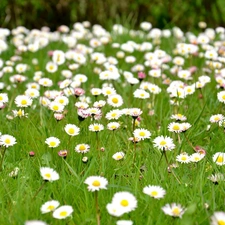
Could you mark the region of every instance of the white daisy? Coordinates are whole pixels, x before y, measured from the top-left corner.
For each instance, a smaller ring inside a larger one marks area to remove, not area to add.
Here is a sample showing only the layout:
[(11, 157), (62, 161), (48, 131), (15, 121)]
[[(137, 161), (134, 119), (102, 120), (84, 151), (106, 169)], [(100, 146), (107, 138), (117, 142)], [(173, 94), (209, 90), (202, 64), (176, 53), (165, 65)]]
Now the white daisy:
[(106, 178), (99, 176), (91, 176), (87, 178), (84, 182), (84, 183), (88, 185), (88, 190), (93, 192), (94, 191), (99, 191), (101, 189), (107, 189), (108, 182)]
[(32, 102), (32, 99), (29, 97), (25, 95), (18, 95), (15, 99), (15, 103), (17, 106), (18, 107), (27, 107), (31, 106)]
[(112, 94), (111, 96), (110, 94), (107, 100), (107, 103), (112, 106), (115, 107), (120, 107), (123, 103), (123, 99), (120, 95), (116, 94)]
[(211, 217), (211, 221), (210, 225), (224, 225), (225, 223), (225, 212), (219, 211), (218, 212), (214, 212), (214, 213)]
[(89, 152), (90, 148), (91, 147), (87, 144), (79, 144), (75, 147), (75, 151), (79, 153), (85, 153)]
[(180, 219), (186, 210), (186, 209), (181, 206), (182, 205), (175, 203), (170, 204), (172, 205), (168, 204), (167, 204), (163, 207), (162, 208), (163, 212), (168, 215), (175, 217), (180, 217)]
[(49, 181), (51, 182), (55, 181), (59, 179), (59, 175), (54, 169), (47, 167), (42, 167), (41, 166), (40, 171), (42, 177), (45, 181)]
[(7, 148), (16, 144), (17, 143), (15, 137), (11, 136), (12, 135), (4, 134), (6, 135), (1, 135), (0, 138), (0, 144), (1, 146), (5, 146)]
[(54, 137), (50, 137), (46, 139), (45, 142), (50, 148), (54, 148), (59, 146), (60, 142), (60, 140), (58, 138)]
[(124, 158), (125, 154), (124, 152), (116, 152), (118, 153), (113, 154), (112, 158), (118, 161), (119, 160), (120, 160)]
[(163, 198), (166, 193), (166, 192), (162, 187), (158, 186), (149, 185), (149, 186), (144, 187), (143, 192), (144, 193), (156, 199), (158, 199)]
[(133, 136), (141, 140), (148, 139), (149, 139), (151, 135), (150, 131), (149, 131), (145, 129), (141, 128), (139, 129), (135, 129), (133, 133), (135, 135)]
[(159, 148), (161, 150), (171, 150), (175, 148), (175, 146), (173, 142), (173, 139), (169, 137), (165, 136), (166, 137), (162, 136), (159, 136), (157, 137), (153, 140), (154, 146), (155, 147)]
[(75, 136), (79, 134), (80, 130), (80, 128), (73, 124), (67, 124), (64, 128), (64, 129), (68, 135), (73, 136)]
[(68, 217), (73, 213), (73, 209), (72, 206), (66, 205), (62, 206), (61, 206), (54, 211), (52, 215), (54, 217), (52, 218), (60, 219), (64, 219)]
[(42, 214), (50, 212), (55, 210), (60, 204), (59, 202), (55, 200), (50, 200), (52, 201), (48, 201), (44, 203), (41, 207), (41, 210)]

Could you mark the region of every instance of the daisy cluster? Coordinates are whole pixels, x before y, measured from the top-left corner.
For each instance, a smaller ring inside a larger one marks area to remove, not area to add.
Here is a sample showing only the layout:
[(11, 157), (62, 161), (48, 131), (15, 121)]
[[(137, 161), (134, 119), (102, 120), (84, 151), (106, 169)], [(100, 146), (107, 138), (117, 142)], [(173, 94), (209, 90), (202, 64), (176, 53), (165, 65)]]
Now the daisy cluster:
[[(29, 197), (30, 189), (35, 191), (28, 201), (39, 200), (38, 212), (32, 217), (23, 218), (25, 225), (47, 225), (42, 220), (67, 219), (69, 224), (89, 223), (96, 219), (98, 225), (102, 221), (106, 225), (110, 216), (112, 224), (122, 225), (143, 224), (148, 220), (148, 224), (154, 224), (159, 214), (159, 223), (173, 224), (164, 214), (180, 219), (184, 216), (190, 219), (196, 214), (203, 222), (211, 216), (211, 224), (225, 224), (225, 212), (218, 211), (223, 203), (217, 197), (212, 200), (208, 195), (209, 189), (216, 195), (213, 185), (223, 185), (225, 160), (224, 143), (225, 115), (224, 105), (225, 101), (225, 28), (219, 27), (214, 29), (205, 27), (197, 34), (183, 31), (177, 27), (162, 30), (155, 28), (148, 22), (141, 23), (139, 29), (128, 29), (120, 24), (113, 24), (111, 32), (99, 25), (92, 25), (86, 21), (74, 23), (71, 28), (63, 25), (53, 32), (47, 27), (32, 30), (19, 26), (11, 30), (0, 28), (0, 111), (1, 121), (0, 146), (0, 171), (11, 177), (9, 182), (26, 179), (25, 189), (33, 179), (32, 187), (24, 193)], [(188, 194), (192, 188), (198, 188), (196, 182), (200, 182), (201, 200), (190, 198)], [(13, 208), (15, 196), (9, 194), (13, 204), (6, 204)], [(8, 193), (15, 192), (13, 184)], [(177, 190), (177, 196), (171, 192)], [(53, 215), (47, 218), (47, 212)], [(197, 210), (204, 214), (204, 219)], [(92, 213), (97, 214), (94, 220)], [(153, 210), (148, 219), (148, 213)], [(149, 201), (155, 205), (150, 206)]]

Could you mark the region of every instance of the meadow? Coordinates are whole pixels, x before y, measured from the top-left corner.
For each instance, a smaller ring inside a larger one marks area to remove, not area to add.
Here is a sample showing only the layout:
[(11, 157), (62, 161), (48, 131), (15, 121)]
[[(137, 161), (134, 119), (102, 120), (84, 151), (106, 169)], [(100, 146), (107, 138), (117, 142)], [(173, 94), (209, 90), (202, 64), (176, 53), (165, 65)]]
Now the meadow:
[(21, 25), (12, 30), (0, 28), (0, 167), (0, 208), (1, 212), (0, 223), (4, 225), (62, 225), (142, 225), (162, 224), (185, 225), (225, 225), (225, 206), (224, 171), (225, 158), (224, 147), (225, 111), (224, 107), (225, 99), (225, 31), (224, 27), (208, 28), (204, 22), (199, 24), (199, 30), (186, 32), (177, 27), (165, 30), (154, 28), (147, 22), (141, 23), (139, 29), (132, 29), (115, 23), (109, 31), (98, 25), (92, 25), (87, 21), (81, 23), (76, 23), (70, 28), (64, 25), (60, 26), (57, 31), (51, 31), (47, 28), (29, 30)]

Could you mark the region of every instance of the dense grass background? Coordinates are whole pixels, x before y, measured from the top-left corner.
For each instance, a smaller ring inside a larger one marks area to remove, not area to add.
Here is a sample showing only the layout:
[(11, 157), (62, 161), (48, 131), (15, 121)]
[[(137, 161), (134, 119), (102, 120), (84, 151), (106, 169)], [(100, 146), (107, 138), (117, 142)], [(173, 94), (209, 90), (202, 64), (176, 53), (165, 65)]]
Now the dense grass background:
[[(143, 112), (140, 127), (151, 131), (153, 137), (137, 144), (136, 160), (133, 164), (134, 145), (128, 139), (132, 134), (132, 118), (124, 116), (120, 117), (121, 128), (114, 132), (106, 130), (107, 120), (103, 117), (112, 107), (108, 105), (102, 108), (103, 116), (99, 122), (105, 126), (105, 130), (99, 132), (100, 145), (105, 148), (104, 153), (96, 149), (96, 135), (88, 130), (88, 126), (93, 122), (89, 118), (80, 123), (77, 117), (77, 112), (74, 106), (75, 98), (70, 96), (70, 103), (66, 108), (68, 112), (64, 120), (57, 122), (54, 118), (52, 112), (39, 104), (38, 98), (34, 100), (31, 108), (26, 109), (29, 118), (7, 120), (6, 116), (15, 108), (14, 100), (17, 95), (22, 94), (26, 89), (25, 84), (33, 81), (34, 72), (39, 70), (44, 71), (45, 75), (55, 81), (54, 86), (49, 89), (58, 89), (57, 82), (63, 79), (60, 71), (67, 68), (67, 64), (61, 65), (55, 74), (48, 74), (45, 69), (45, 65), (50, 59), (47, 55), (47, 51), (59, 49), (67, 51), (67, 47), (61, 42), (54, 42), (35, 53), (26, 52), (22, 54), (22, 62), (27, 64), (31, 67), (25, 74), (28, 79), (25, 83), (17, 84), (14, 88), (9, 81), (9, 77), (14, 74), (6, 74), (0, 80), (7, 85), (2, 93), (8, 93), (9, 101), (8, 106), (0, 111), (0, 132), (12, 135), (17, 138), (17, 145), (8, 148), (4, 159), (3, 170), (0, 174), (0, 207), (1, 213), (0, 224), (23, 224), (25, 220), (38, 219), (45, 221), (49, 224), (86, 225), (96, 225), (94, 202), (94, 194), (88, 191), (84, 181), (90, 175), (102, 175), (109, 180), (108, 189), (99, 191), (99, 205), (101, 213), (101, 225), (107, 225), (115, 224), (117, 219), (107, 213), (106, 204), (110, 202), (115, 192), (122, 191), (128, 191), (134, 194), (138, 201), (138, 208), (133, 212), (126, 214), (121, 218), (133, 220), (135, 225), (146, 224), (179, 224), (186, 225), (209, 224), (210, 218), (214, 211), (224, 210), (224, 181), (216, 185), (206, 178), (213, 173), (218, 172), (224, 173), (224, 166), (218, 166), (212, 162), (212, 155), (216, 152), (223, 151), (225, 138), (223, 128), (218, 128), (218, 124), (212, 124), (211, 130), (207, 131), (207, 127), (211, 115), (220, 113), (224, 114), (224, 106), (218, 102), (216, 84), (213, 71), (209, 75), (213, 80), (201, 90), (196, 90), (194, 94), (186, 97), (178, 108), (169, 103), (170, 98), (166, 90), (168, 86), (162, 83), (160, 79), (154, 79), (149, 76), (145, 79), (162, 87), (162, 92), (153, 98), (152, 94), (150, 99), (142, 100), (136, 99), (128, 93), (139, 87), (139, 83), (133, 87), (126, 83), (124, 77), (117, 81), (113, 82), (113, 86), (123, 98), (124, 104), (121, 108), (142, 107)], [(198, 163), (180, 164), (178, 168), (173, 169), (175, 175), (168, 173), (166, 159), (161, 157), (161, 152), (153, 147), (152, 140), (159, 135), (167, 135), (173, 138), (176, 145), (176, 149), (166, 154), (171, 164), (175, 162), (176, 155), (183, 151), (190, 154), (194, 152), (184, 136), (188, 137), (193, 146), (199, 145), (207, 151), (206, 157)], [(51, 199), (58, 200), (62, 204), (72, 205), (74, 212), (71, 217), (62, 222), (52, 218), (51, 214), (41, 214), (40, 209), (41, 205)], [(181, 134), (181, 143), (179, 144), (176, 134), (171, 134), (166, 127), (172, 121), (169, 117), (177, 111), (187, 116), (189, 123), (193, 125), (185, 134)], [(94, 103), (95, 98), (91, 95), (90, 90), (92, 86), (101, 88), (103, 83), (93, 71), (95, 64), (88, 61), (87, 64), (74, 71), (74, 75), (79, 73), (87, 75), (88, 81), (81, 86)], [(146, 41), (146, 37), (131, 37), (127, 34), (112, 35), (112, 40), (110, 44), (96, 48), (95, 52), (104, 52), (106, 56), (115, 56), (117, 50), (110, 45), (114, 42), (122, 43), (129, 40), (139, 43)], [(165, 215), (160, 208), (167, 203), (177, 202), (188, 208), (182, 219), (176, 219)], [(39, 170), (43, 166), (54, 168), (60, 174), (60, 179), (52, 183), (46, 183), (42, 191), (34, 198), (36, 192), (43, 182)], [(149, 184), (162, 186), (167, 192), (166, 197), (158, 201), (142, 193), (143, 188)], [(204, 74), (205, 59), (195, 57), (194, 60), (186, 60), (184, 67), (197, 66), (198, 70), (194, 75), (193, 80), (185, 82), (189, 84), (197, 80), (199, 76)], [(161, 46), (154, 45), (153, 51), (158, 48), (162, 48), (173, 57), (173, 52), (177, 39), (173, 37), (167, 39), (162, 38)], [(88, 143), (91, 147), (90, 152), (86, 154), (89, 159), (86, 164), (82, 162), (82, 155), (75, 152), (74, 147), (81, 143)], [(81, 128), (80, 135), (70, 138), (64, 131), (64, 126), (69, 123), (75, 124)], [(48, 148), (44, 141), (51, 136), (59, 137), (61, 145), (55, 149)], [(1, 54), (1, 58), (5, 61), (10, 59), (16, 49), (9, 43), (9, 49)], [(119, 151), (123, 151), (127, 154), (124, 160), (116, 161), (112, 159), (112, 155)], [(125, 63), (123, 59), (119, 59), (118, 69), (130, 71), (132, 65)], [(143, 52), (134, 51), (133, 55), (137, 58), (135, 64), (144, 62)], [(66, 148), (69, 152), (66, 159), (59, 157), (56, 152)], [(20, 169), (17, 177), (13, 178), (8, 175), (16, 166)], [(150, 117), (148, 107), (149, 103), (154, 103), (155, 114)], [(167, 69), (164, 73), (172, 80), (177, 80)], [(38, 58), (38, 65), (32, 65), (32, 58)], [(34, 157), (29, 156), (30, 151), (36, 152)], [(45, 90), (42, 86), (40, 92), (42, 96)], [(107, 100), (102, 95), (98, 99)], [(87, 44), (85, 39), (80, 42)], [(201, 93), (204, 98), (198, 98)], [(9, 85), (11, 90), (6, 90)], [(208, 209), (205, 204), (209, 205)], [(148, 68), (144, 72), (148, 72)]]

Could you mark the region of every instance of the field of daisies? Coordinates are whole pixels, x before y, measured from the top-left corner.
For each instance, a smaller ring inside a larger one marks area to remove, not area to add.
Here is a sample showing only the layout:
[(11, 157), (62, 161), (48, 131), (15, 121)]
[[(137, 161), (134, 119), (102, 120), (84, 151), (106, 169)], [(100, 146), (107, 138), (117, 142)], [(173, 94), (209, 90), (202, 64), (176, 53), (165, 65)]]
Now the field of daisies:
[(29, 30), (21, 25), (12, 30), (0, 28), (0, 206), (1, 213), (0, 224), (5, 225), (123, 225), (159, 225), (163, 224), (176, 225), (225, 225), (225, 153), (224, 149), (225, 141), (225, 27), (207, 28), (205, 23), (201, 22), (198, 32), (184, 32), (178, 27), (162, 30), (155, 28), (148, 22), (142, 22), (138, 29), (130, 29), (118, 24), (113, 25), (110, 31), (99, 25), (92, 25), (86, 21), (82, 23), (76, 23), (70, 28), (62, 24), (54, 33), (47, 28)]

